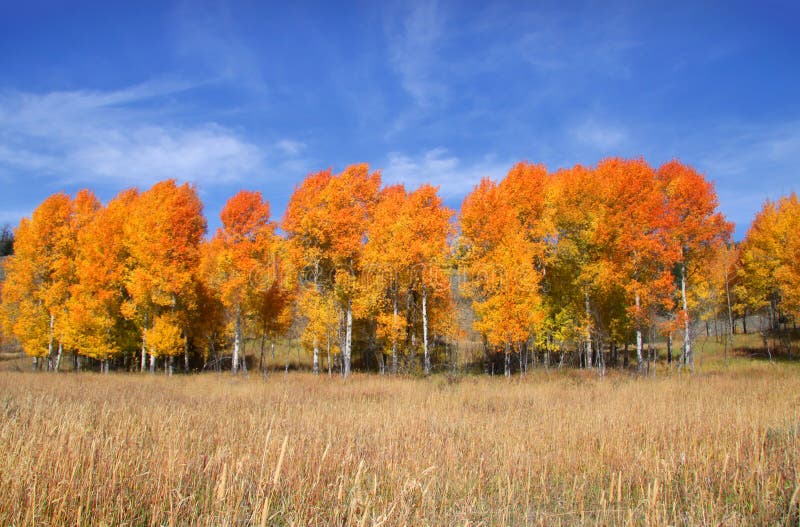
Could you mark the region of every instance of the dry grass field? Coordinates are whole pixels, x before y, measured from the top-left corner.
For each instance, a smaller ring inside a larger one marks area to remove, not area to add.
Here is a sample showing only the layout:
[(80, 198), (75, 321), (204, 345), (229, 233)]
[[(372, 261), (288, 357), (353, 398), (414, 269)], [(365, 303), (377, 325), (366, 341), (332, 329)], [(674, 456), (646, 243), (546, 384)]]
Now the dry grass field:
[(45, 373), (0, 372), (0, 525), (588, 525), (797, 525), (800, 463), (800, 368), (741, 360), (724, 370), (644, 379), (614, 372), (602, 379), (584, 372), (536, 372), (510, 380), (480, 377), (415, 379), (357, 375), (346, 381), (302, 373), (274, 374), (266, 381), (252, 373), (248, 379), (214, 374), (167, 377), (147, 374)]

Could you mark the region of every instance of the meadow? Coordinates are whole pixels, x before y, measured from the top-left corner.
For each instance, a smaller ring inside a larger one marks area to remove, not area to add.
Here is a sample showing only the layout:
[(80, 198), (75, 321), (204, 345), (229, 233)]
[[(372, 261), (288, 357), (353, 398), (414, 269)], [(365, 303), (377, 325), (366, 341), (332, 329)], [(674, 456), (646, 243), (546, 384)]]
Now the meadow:
[(663, 371), (654, 380), (611, 370), (603, 379), (588, 371), (535, 371), (510, 379), (480, 376), (414, 378), (356, 374), (346, 380), (297, 372), (232, 377), (229, 372), (186, 375), (0, 372), (0, 524), (5, 525), (639, 525), (797, 525), (800, 460), (800, 367), (738, 358), (729, 365), (692, 374)]

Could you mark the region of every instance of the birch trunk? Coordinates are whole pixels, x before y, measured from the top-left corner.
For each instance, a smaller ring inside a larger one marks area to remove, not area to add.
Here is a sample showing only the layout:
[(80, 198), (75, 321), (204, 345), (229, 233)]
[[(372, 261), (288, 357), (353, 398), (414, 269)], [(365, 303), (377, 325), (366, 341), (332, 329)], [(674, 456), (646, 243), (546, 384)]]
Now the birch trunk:
[(510, 367), (511, 363), (510, 358), (510, 348), (507, 342), (504, 355), (504, 377), (510, 378), (511, 373), (511, 369)]
[(264, 369), (263, 366), (265, 350), (266, 340), (266, 332), (262, 331), (261, 339), (260, 344), (259, 370), (263, 373)]
[(416, 342), (415, 323), (414, 316), (415, 310), (412, 311), (411, 307), (412, 301), (412, 291), (409, 289), (407, 296), (407, 320), (410, 333), (410, 340), (409, 361), (410, 367), (414, 370), (416, 369), (415, 360)]
[(345, 378), (349, 377), (351, 368), (351, 356), (352, 334), (352, 306), (351, 299), (348, 297), (346, 308), (346, 323), (345, 346), (343, 360), (344, 358), (343, 371), (343, 375)]
[[(728, 317), (729, 329), (728, 333), (727, 338), (729, 338), (731, 348), (733, 348), (734, 340), (734, 325), (732, 312), (730, 292), (728, 270), (726, 265), (725, 276), (725, 280), (726, 294)], [(727, 344), (725, 347), (725, 356), (724, 358), (726, 365), (728, 361), (727, 350)]]
[(591, 334), (590, 311), (590, 305), (588, 293), (585, 293), (585, 311), (587, 319), (586, 328), (586, 368), (591, 370), (592, 366), (592, 353)]
[(184, 372), (187, 373), (189, 372), (189, 353), (188, 336), (188, 332), (184, 328)]
[(38, 363), (38, 357), (34, 356), (32, 359), (32, 371), (35, 372), (37, 371)]
[[(318, 376), (319, 372), (319, 351), (318, 338), (315, 333), (313, 341), (313, 374)], [(318, 264), (315, 264), (314, 285), (314, 289), (316, 293), (319, 293), (318, 278)]]
[(428, 328), (427, 305), (427, 298), (426, 289), (423, 285), (422, 292), (422, 306), (423, 328), (423, 343), (424, 365), (424, 370), (426, 375), (430, 375), (431, 369), (431, 364), (428, 345)]
[(145, 372), (146, 368), (146, 339), (144, 331), (142, 333), (141, 362), (141, 366), (140, 370), (141, 372)]
[(241, 342), (241, 308), (237, 307), (235, 322), (234, 333), (234, 348), (232, 362), (232, 369), (234, 375), (238, 373), (239, 363), (239, 357)]
[(60, 363), (62, 357), (63, 349), (63, 345), (60, 341), (58, 344), (58, 349), (55, 361), (54, 369), (55, 373), (59, 371)]
[(313, 355), (313, 374), (318, 376), (319, 372), (319, 349), (316, 336), (314, 340)]
[(332, 377), (332, 361), (331, 354), (330, 337), (328, 337), (327, 342), (327, 365), (329, 377)]
[(150, 363), (149, 367), (150, 369), (150, 373), (153, 374), (155, 373), (156, 363), (156, 359), (155, 355), (151, 354), (150, 353), (149, 360), (150, 358)]
[(685, 263), (681, 263), (681, 289), (682, 303), (684, 314), (684, 361), (694, 372), (694, 358), (692, 354), (691, 343), (690, 325), (686, 289), (686, 268)]
[(636, 293), (635, 299), (635, 303), (637, 319), (636, 324), (636, 343), (637, 365), (637, 370), (640, 375), (643, 369), (643, 338), (639, 320), (640, 300), (640, 296)]
[(50, 318), (49, 329), (48, 355), (48, 369), (50, 369), (52, 362), (53, 358), (54, 338), (54, 316), (51, 312)]
[(393, 309), (392, 346), (392, 374), (397, 376), (398, 368), (397, 343), (397, 333), (398, 301), (398, 297), (397, 286), (395, 285), (393, 304)]

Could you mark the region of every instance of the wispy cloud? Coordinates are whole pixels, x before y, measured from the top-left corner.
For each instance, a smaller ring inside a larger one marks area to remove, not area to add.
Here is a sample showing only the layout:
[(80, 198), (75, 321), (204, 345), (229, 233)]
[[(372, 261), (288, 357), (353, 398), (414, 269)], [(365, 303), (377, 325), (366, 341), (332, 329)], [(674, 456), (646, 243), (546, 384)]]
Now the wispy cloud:
[(502, 162), (490, 155), (475, 161), (467, 161), (450, 154), (446, 149), (441, 147), (429, 150), (416, 155), (394, 152), (388, 155), (383, 171), (384, 181), (388, 183), (402, 183), (412, 189), (424, 183), (429, 183), (440, 187), (441, 194), (447, 199), (451, 200), (463, 198), (485, 176), (497, 180), (502, 178), (511, 167), (510, 163)]
[(412, 98), (417, 107), (427, 108), (442, 100), (446, 94), (447, 87), (438, 77), (438, 62), (437, 47), (442, 36), (442, 13), (436, 1), (406, 4), (401, 12), (391, 14), (385, 28), (389, 51), (390, 62), (404, 89)]
[(716, 183), (722, 209), (737, 225), (737, 236), (742, 237), (757, 211), (766, 199), (776, 199), (793, 191), (800, 191), (797, 175), (800, 164), (800, 120), (780, 123), (755, 123), (745, 124), (727, 123), (705, 133), (702, 141), (691, 136), (688, 140), (704, 146), (700, 149), (687, 145), (681, 150), (693, 152), (692, 160), (700, 170)]
[(288, 139), (283, 139), (278, 141), (275, 145), (276, 148), (288, 156), (294, 157), (299, 155), (306, 150), (307, 146), (304, 142)]
[(590, 117), (569, 130), (570, 137), (581, 144), (604, 155), (613, 154), (613, 150), (622, 146), (626, 141), (628, 137), (628, 133), (623, 127), (606, 122), (600, 122), (594, 118)]
[(210, 76), (213, 80), (232, 83), (238, 87), (262, 95), (268, 92), (268, 87), (264, 77), (264, 64), (268, 63), (267, 58), (259, 54), (244, 40), (242, 31), (237, 27), (235, 19), (225, 3), (215, 4), (181, 1), (173, 11), (174, 39), (174, 51), (186, 67), (198, 67), (203, 76)]
[(53, 177), (65, 183), (87, 183), (121, 185), (148, 184), (160, 179), (171, 178), (209, 184), (239, 180), (263, 171), (266, 161), (265, 152), (236, 131), (213, 122), (182, 124), (170, 118), (169, 111), (147, 102), (187, 88), (179, 83), (155, 82), (114, 91), (79, 91), (39, 94), (15, 92), (0, 94), (0, 174), (31, 173)]

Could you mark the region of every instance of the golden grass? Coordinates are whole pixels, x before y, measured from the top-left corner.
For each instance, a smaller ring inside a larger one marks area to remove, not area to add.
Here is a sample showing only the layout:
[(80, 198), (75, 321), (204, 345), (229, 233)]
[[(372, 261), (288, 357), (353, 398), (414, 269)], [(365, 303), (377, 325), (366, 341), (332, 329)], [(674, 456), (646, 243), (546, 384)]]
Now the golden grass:
[(355, 375), (347, 381), (302, 373), (274, 374), (265, 382), (257, 375), (235, 379), (230, 374), (164, 377), (145, 374), (61, 374), (0, 372), (0, 525), (575, 525), (579, 524), (796, 525), (800, 458), (800, 369), (751, 363), (722, 372), (643, 379), (612, 373), (603, 380), (581, 372), (537, 373), (511, 380), (469, 377), (453, 384), (443, 377), (417, 380)]

